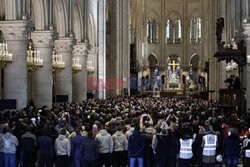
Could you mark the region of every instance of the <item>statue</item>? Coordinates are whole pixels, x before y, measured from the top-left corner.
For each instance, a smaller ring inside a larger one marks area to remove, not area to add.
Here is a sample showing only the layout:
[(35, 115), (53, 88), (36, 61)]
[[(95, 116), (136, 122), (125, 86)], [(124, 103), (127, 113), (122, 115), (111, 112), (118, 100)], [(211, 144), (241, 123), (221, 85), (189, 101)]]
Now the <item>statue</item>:
[(189, 72), (189, 77), (192, 81), (193, 79), (193, 75), (192, 64)]
[(167, 75), (167, 76), (169, 79), (172, 73), (171, 66), (168, 66)]
[(216, 31), (217, 41), (218, 45), (219, 45), (222, 39), (222, 35), (224, 27), (224, 18), (220, 17), (222, 18), (218, 18), (216, 24)]

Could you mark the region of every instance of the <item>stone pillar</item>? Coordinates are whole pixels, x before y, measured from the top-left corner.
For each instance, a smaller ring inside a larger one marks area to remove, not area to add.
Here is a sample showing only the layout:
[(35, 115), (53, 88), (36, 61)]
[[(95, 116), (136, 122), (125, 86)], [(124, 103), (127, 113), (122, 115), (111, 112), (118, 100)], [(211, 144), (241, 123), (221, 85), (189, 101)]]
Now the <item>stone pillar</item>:
[[(111, 3), (111, 18), (115, 18), (111, 20), (111, 33), (111, 46), (111, 61), (107, 62), (107, 68), (109, 68), (109, 71), (114, 71), (114, 75), (106, 74), (113, 78), (123, 82), (122, 88), (128, 88), (127, 85), (127, 78), (130, 77), (130, 39), (129, 41), (130, 31), (129, 24), (130, 4), (129, 0), (112, 0)], [(123, 89), (119, 88), (117, 83), (114, 91), (114, 89), (107, 90), (107, 94), (112, 96), (124, 94)]]
[[(88, 54), (87, 61), (91, 61), (92, 62), (92, 66), (94, 69), (94, 71), (90, 71), (90, 73), (88, 70), (88, 75), (86, 76), (90, 77), (97, 79), (97, 62), (98, 56), (97, 58), (98, 52), (98, 48), (94, 47), (90, 47), (92, 48), (88, 51)], [(89, 94), (90, 93), (93, 93), (94, 95), (94, 97), (96, 97), (97, 89), (88, 89)]]
[[(244, 69), (243, 74), (245, 79), (244, 80), (243, 84), (246, 89), (246, 112), (249, 113), (250, 113), (250, 64), (247, 64)], [(248, 23), (244, 25), (245, 33), (246, 37), (247, 35), (246, 42), (246, 47), (247, 49), (246, 54), (247, 52), (246, 56), (249, 56), (250, 54), (250, 23)]]
[(73, 75), (73, 101), (77, 101), (80, 102), (84, 100), (86, 100), (87, 96), (87, 59), (89, 43), (78, 43), (78, 44), (74, 46), (73, 55), (74, 55), (73, 58), (79, 58), (80, 62), (81, 66), (82, 64), (82, 69), (81, 71), (74, 74)]
[(98, 61), (98, 79), (99, 83), (102, 82), (104, 87), (105, 88), (98, 88), (98, 98), (106, 98), (106, 88), (105, 90), (106, 84), (106, 0), (99, 0), (98, 3), (98, 21), (99, 19), (98, 26), (98, 34), (99, 38), (98, 41), (99, 50)]
[(13, 54), (13, 62), (7, 66), (4, 70), (4, 99), (16, 99), (17, 101), (17, 108), (20, 109), (26, 107), (27, 103), (27, 60), (26, 56), (27, 46), (27, 38), (29, 26), (30, 25), (28, 21), (1, 21), (0, 24), (0, 30), (2, 31), (3, 35), (3, 41), (7, 43), (8, 45), (8, 51)]
[(43, 68), (34, 73), (33, 80), (33, 87), (34, 93), (33, 91), (34, 97), (34, 102), (37, 107), (41, 107), (45, 105), (49, 107), (50, 109), (52, 106), (52, 89), (53, 85), (52, 66), (52, 46), (54, 42), (55, 36), (55, 32), (53, 31), (47, 31), (43, 30), (45, 31), (35, 31), (31, 33), (31, 37), (33, 41), (34, 47), (35, 50), (40, 51), (41, 58), (43, 59)]
[(67, 95), (68, 97), (68, 102), (72, 102), (72, 52), (73, 48), (74, 40), (73, 38), (58, 38), (60, 39), (56, 40), (54, 44), (57, 55), (62, 55), (63, 59), (63, 60), (65, 63), (65, 69), (60, 72), (56, 73), (56, 82), (55, 80), (56, 85), (55, 90), (56, 88), (56, 95)]

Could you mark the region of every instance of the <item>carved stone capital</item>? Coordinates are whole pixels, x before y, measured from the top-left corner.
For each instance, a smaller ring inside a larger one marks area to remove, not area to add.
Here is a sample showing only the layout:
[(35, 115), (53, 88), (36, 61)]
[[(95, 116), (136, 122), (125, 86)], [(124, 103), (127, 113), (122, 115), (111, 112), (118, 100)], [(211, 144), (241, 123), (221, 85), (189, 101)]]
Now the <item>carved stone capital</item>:
[(18, 41), (22, 41), (22, 40), (26, 41), (28, 37), (28, 33), (32, 30), (33, 25), (30, 21), (26, 20), (19, 20), (17, 21), (0, 21), (0, 29), (2, 32), (3, 36), (3, 40), (6, 41), (13, 41), (11, 40)]
[(56, 52), (59, 53), (71, 53), (73, 49), (73, 47), (76, 41), (74, 38), (60, 38), (57, 40), (55, 40), (54, 44)]
[(91, 47), (89, 51), (88, 52), (89, 55), (96, 55), (99, 51), (100, 50), (96, 47)]
[(89, 43), (78, 43), (72, 48), (74, 48), (73, 53), (75, 56), (87, 56), (88, 52), (90, 48)]
[(243, 32), (246, 38), (250, 38), (250, 23), (246, 23), (243, 25), (244, 31), (245, 32)]
[(53, 31), (35, 31), (31, 33), (31, 37), (33, 41), (34, 47), (43, 48), (47, 48), (52, 47), (53, 43), (54, 45), (54, 40), (56, 39), (57, 35), (58, 34)]

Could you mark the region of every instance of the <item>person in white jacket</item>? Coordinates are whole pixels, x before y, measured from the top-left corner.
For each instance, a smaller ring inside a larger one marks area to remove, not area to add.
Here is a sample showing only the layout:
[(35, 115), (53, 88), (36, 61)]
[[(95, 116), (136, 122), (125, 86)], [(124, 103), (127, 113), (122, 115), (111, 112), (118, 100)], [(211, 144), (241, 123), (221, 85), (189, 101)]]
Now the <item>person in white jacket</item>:
[(125, 135), (122, 132), (122, 127), (120, 126), (118, 126), (116, 133), (112, 136), (114, 144), (113, 161), (113, 166), (116, 167), (121, 167), (119, 166), (125, 167), (126, 165), (126, 160), (125, 149), (127, 148), (128, 142)]
[(4, 148), (4, 155), (5, 167), (15, 167), (15, 163), (16, 159), (15, 155), (17, 146), (18, 146), (18, 142), (17, 138), (13, 135), (11, 134), (12, 130), (10, 128), (6, 128), (6, 133), (5, 133), (3, 138)]
[(111, 154), (113, 151), (113, 140), (110, 134), (104, 129), (104, 125), (103, 128), (96, 136), (96, 140), (99, 146), (99, 166), (101, 166), (105, 165), (105, 167), (111, 167)]
[(62, 167), (60, 166), (68, 167), (70, 166), (70, 162), (69, 158), (71, 153), (71, 149), (70, 142), (67, 138), (66, 135), (66, 129), (62, 129), (61, 128), (60, 133), (58, 137), (55, 142), (55, 149), (57, 156), (56, 163), (56, 167)]

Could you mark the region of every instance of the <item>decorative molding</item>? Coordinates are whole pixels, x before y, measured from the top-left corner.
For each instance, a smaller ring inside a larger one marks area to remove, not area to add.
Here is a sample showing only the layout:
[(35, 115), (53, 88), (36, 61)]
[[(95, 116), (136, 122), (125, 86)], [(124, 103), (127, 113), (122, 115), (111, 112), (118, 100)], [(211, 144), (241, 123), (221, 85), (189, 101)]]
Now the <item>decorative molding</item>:
[(98, 47), (91, 47), (89, 51), (88, 52), (89, 55), (93, 55), (98, 54), (99, 51)]
[(74, 49), (73, 50), (73, 54), (76, 56), (87, 56), (90, 49), (90, 47), (89, 43), (78, 43), (73, 47)]
[(33, 29), (34, 25), (28, 20), (23, 20), (19, 21), (0, 21), (0, 29), (2, 32), (3, 37), (3, 41), (24, 41), (22, 40), (26, 41), (28, 37), (28, 33)]
[(243, 24), (243, 30), (244, 28), (243, 34), (244, 32), (245, 38), (246, 38), (250, 37), (250, 23), (247, 23)]
[(59, 53), (71, 53), (73, 49), (74, 43), (75, 45), (76, 41), (74, 38), (60, 38), (57, 40), (55, 40), (54, 44), (56, 52)]
[(56, 32), (52, 31), (35, 31), (31, 33), (31, 37), (33, 41), (34, 45), (34, 47), (41, 48), (47, 48), (52, 47), (53, 43), (54, 45), (54, 40), (56, 39), (58, 34)]

